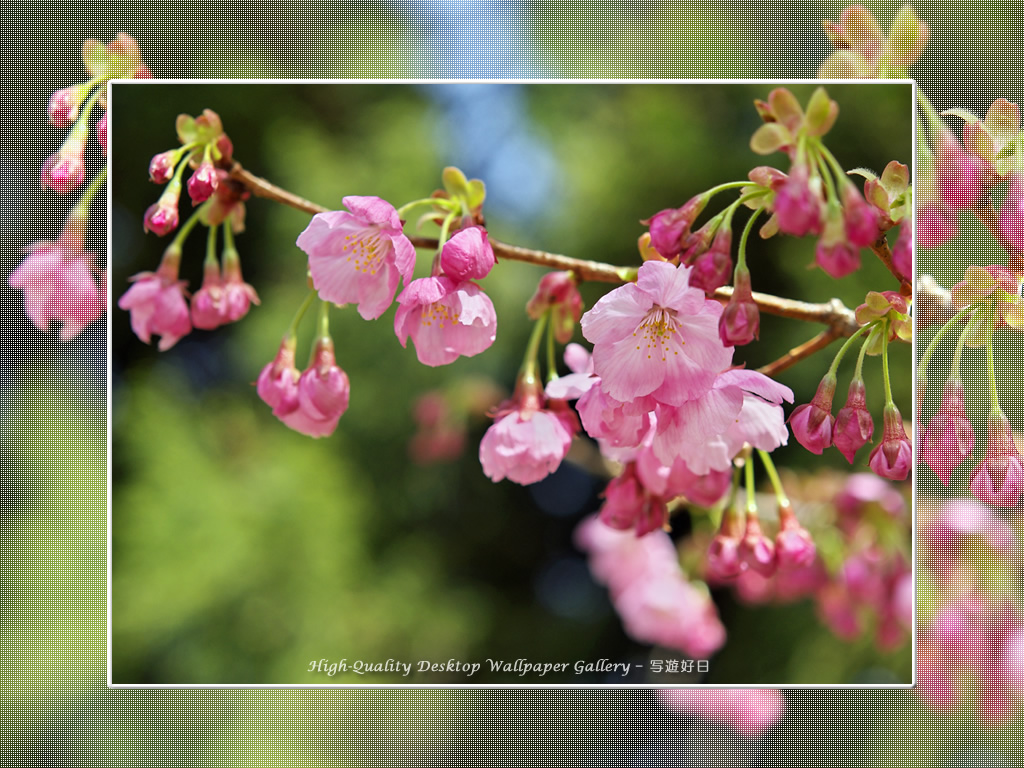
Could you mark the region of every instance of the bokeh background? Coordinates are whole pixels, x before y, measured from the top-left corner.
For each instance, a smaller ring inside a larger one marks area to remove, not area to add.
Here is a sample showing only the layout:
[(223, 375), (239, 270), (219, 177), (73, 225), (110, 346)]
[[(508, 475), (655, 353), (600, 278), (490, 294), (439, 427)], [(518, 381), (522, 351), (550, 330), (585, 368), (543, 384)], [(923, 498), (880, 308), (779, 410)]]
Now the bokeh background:
[[(943, 716), (922, 708), (911, 691), (789, 691), (786, 718), (758, 742), (743, 742), (727, 729), (660, 711), (650, 691), (110, 691), (105, 689), (106, 456), (105, 328), (100, 324), (69, 345), (40, 335), (24, 321), (19, 296), (4, 288), (3, 436), (12, 462), (4, 464), (5, 484), (3, 679), (11, 747), (4, 760), (16, 765), (275, 764), (539, 764), (569, 760), (582, 765), (736, 764), (759, 765), (1013, 765), (1020, 723), (997, 730), (980, 729), (966, 711)], [(271, 3), (258, 15), (233, 4), (205, 6), (202, 20), (181, 6), (158, 2), (127, 13), (121, 5), (64, 6), (50, 10), (24, 3), (10, 9), (9, 49), (20, 73), (8, 101), (2, 233), (8, 272), (25, 243), (55, 236), (63, 218), (60, 201), (38, 191), (38, 165), (58, 144), (44, 121), (48, 94), (83, 77), (78, 48), (85, 36), (108, 40), (121, 30), (137, 36), (150, 66), (161, 75), (191, 77), (292, 77), (524, 75), (598, 77), (812, 76), (828, 50), (819, 19), (839, 17), (839, 3), (613, 4), (581, 9), (546, 3), (451, 3), (442, 11), (425, 3), (353, 3), (327, 17), (290, 4)], [(933, 40), (914, 73), (939, 106), (964, 106), (982, 112), (997, 95), (1019, 102), (1014, 60), (1014, 3), (980, 3), (966, 20), (959, 7), (921, 2), (918, 13), (932, 26)], [(882, 19), (892, 18), (896, 3), (868, 3)], [(325, 481), (368, 488), (368, 479), (353, 475)], [(105, 231), (95, 226), (95, 249), (103, 250)], [(565, 525), (538, 512), (537, 525)], [(254, 401), (248, 419), (266, 416)], [(150, 467), (154, 480), (172, 468)], [(189, 383), (173, 389), (174, 399), (188, 391)], [(175, 485), (187, 487), (191, 476), (182, 473)], [(262, 335), (268, 341), (281, 332), (276, 326)], [(186, 456), (194, 472), (202, 456)], [(444, 623), (458, 628), (458, 611)]]

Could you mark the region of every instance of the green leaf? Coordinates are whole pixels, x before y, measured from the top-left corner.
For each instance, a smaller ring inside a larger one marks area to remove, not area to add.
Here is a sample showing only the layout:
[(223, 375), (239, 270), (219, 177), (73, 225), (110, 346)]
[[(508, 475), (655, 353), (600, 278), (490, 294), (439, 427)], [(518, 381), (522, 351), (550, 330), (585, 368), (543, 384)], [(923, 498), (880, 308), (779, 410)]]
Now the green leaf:
[(819, 87), (814, 92), (808, 104), (804, 124), (807, 134), (813, 136), (823, 136), (832, 128), (838, 115), (839, 108), (837, 103), (830, 99), (824, 87)]
[(83, 44), (82, 56), (84, 65), (89, 74), (94, 77), (101, 76), (105, 71), (109, 60), (109, 56), (105, 45), (97, 39), (87, 39)]

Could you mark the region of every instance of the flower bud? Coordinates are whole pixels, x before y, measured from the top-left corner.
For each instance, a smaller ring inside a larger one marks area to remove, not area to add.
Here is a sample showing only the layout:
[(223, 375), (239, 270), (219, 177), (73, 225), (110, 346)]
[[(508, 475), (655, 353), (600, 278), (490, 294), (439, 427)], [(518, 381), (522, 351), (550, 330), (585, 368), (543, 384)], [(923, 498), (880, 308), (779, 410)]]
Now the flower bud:
[(1015, 445), (1008, 421), (1003, 413), (998, 411), (988, 417), (988, 443), (985, 459), (977, 466), (972, 474), (970, 485), (972, 494), (981, 501), (994, 506), (1007, 507), (1014, 507), (1018, 504), (1024, 483), (1024, 471), (1019, 453)]
[(810, 404), (799, 405), (792, 413), (788, 421), (794, 435), (800, 444), (812, 452), (819, 455), (832, 444), (832, 436), (835, 420), (831, 413), (833, 399), (837, 381), (834, 375), (829, 373), (820, 381), (815, 395)]
[(776, 569), (775, 548), (771, 540), (763, 535), (758, 518), (754, 515), (748, 514), (745, 533), (740, 545), (740, 555), (743, 563), (750, 569), (766, 577), (772, 576)]
[(144, 214), (144, 231), (152, 232), (158, 236), (163, 236), (177, 228), (179, 221), (178, 205), (180, 192), (180, 185), (169, 185), (156, 203), (150, 206)]
[(74, 122), (78, 115), (80, 106), (87, 93), (86, 89), (81, 85), (74, 85), (54, 92), (49, 100), (48, 109), (49, 120), (52, 125), (60, 129), (66, 128)]
[(975, 441), (973, 427), (967, 418), (963, 385), (959, 379), (950, 378), (944, 386), (942, 402), (938, 412), (924, 432), (921, 449), (921, 457), (933, 470), (945, 486), (949, 485), (952, 472), (966, 460), (973, 450)]
[(834, 445), (847, 459), (852, 464), (857, 450), (870, 441), (873, 433), (873, 420), (866, 407), (866, 392), (863, 378), (856, 378), (851, 382), (846, 403), (837, 416), (833, 429), (832, 440)]
[(913, 449), (905, 431), (901, 415), (895, 404), (888, 404), (883, 412), (883, 439), (873, 450), (869, 459), (869, 466), (877, 475), (893, 480), (905, 480), (910, 472), (913, 460)]
[(219, 179), (214, 166), (209, 162), (202, 162), (187, 181), (187, 190), (194, 206), (208, 199), (216, 189)]
[(983, 161), (975, 155), (968, 154), (954, 135), (948, 130), (942, 132), (937, 153), (938, 184), (940, 196), (945, 205), (955, 211), (972, 207), (981, 197), (983, 190), (982, 180), (983, 170)]
[(749, 271), (745, 268), (737, 268), (733, 293), (719, 320), (719, 336), (725, 346), (741, 346), (749, 343), (759, 336), (759, 310), (752, 297)]
[(675, 209), (664, 209), (642, 223), (648, 226), (651, 234), (651, 244), (665, 259), (671, 259), (680, 253), (685, 236), (689, 234), (691, 226), (706, 205), (709, 199), (706, 194), (700, 194), (692, 198), (679, 208)]
[(791, 507), (787, 506), (780, 506), (779, 511), (780, 528), (775, 541), (775, 549), (779, 568), (806, 568), (813, 564), (816, 553), (816, 549), (813, 539), (807, 530), (802, 527)]
[(731, 250), (732, 233), (730, 229), (721, 227), (715, 236), (710, 249), (697, 256), (693, 263), (693, 268), (690, 274), (689, 284), (694, 287), (699, 288), (709, 295), (728, 282), (733, 269)]
[(485, 229), (477, 226), (471, 226), (455, 233), (442, 247), (440, 261), (442, 272), (457, 281), (481, 279), (487, 276), (495, 264), (495, 257)]
[(842, 197), (844, 228), (848, 242), (856, 248), (867, 247), (873, 244), (879, 236), (878, 215), (876, 209), (867, 203), (855, 187), (851, 184), (843, 185)]
[(178, 152), (174, 150), (169, 150), (153, 156), (149, 165), (149, 176), (151, 181), (158, 184), (163, 184), (167, 182), (172, 178), (175, 166), (178, 156)]
[(571, 272), (549, 272), (541, 280), (536, 291), (527, 304), (527, 313), (533, 319), (538, 319), (549, 309), (552, 313), (551, 320), (556, 340), (564, 345), (569, 342), (582, 315), (583, 303), (574, 278)]
[(917, 238), (920, 246), (926, 248), (937, 248), (955, 237), (958, 230), (958, 224), (956, 214), (945, 204), (938, 203), (922, 204), (917, 210)]
[(780, 231), (800, 237), (810, 234), (819, 234), (821, 230), (821, 198), (816, 186), (811, 183), (807, 166), (802, 164), (794, 166), (789, 177), (776, 194), (774, 204), (774, 208)]
[(1010, 178), (1010, 185), (1005, 199), (999, 211), (998, 218), (998, 231), (1008, 251), (1014, 254), (1024, 254), (1024, 176), (1020, 173), (1011, 173)]

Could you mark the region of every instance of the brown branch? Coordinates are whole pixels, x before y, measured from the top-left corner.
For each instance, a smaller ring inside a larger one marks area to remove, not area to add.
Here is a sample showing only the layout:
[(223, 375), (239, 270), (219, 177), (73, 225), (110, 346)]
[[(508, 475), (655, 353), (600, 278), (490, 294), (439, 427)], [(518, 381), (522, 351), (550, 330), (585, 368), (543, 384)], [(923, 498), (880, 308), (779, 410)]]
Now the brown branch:
[(808, 341), (794, 348), (776, 360), (757, 369), (760, 373), (774, 378), (777, 374), (826, 347), (841, 336), (835, 326), (830, 326)]
[(916, 327), (945, 324), (955, 315), (951, 293), (938, 284), (930, 274), (923, 274), (918, 278), (917, 287), (917, 300), (914, 311)]
[[(535, 264), (546, 268), (571, 271), (581, 280), (619, 284), (626, 282), (635, 274), (634, 268), (620, 267), (512, 245), (489, 239), (496, 257)], [(761, 311), (778, 316), (826, 324), (837, 338), (851, 336), (859, 327), (853, 312), (836, 298), (825, 304), (813, 304), (754, 292), (753, 299)], [(330, 210), (277, 186), (249, 172), (236, 162), (230, 172), (230, 176), (246, 186), (254, 195), (265, 198), (313, 215)], [(436, 238), (412, 237), (411, 241), (415, 247), (433, 249), (439, 246)], [(723, 287), (715, 291), (714, 298), (728, 300), (732, 292), (732, 287)]]
[[(767, 294), (753, 292), (752, 297), (759, 309), (768, 314), (787, 318), (826, 324), (838, 334), (835, 338), (852, 336), (860, 327), (853, 311), (845, 306), (839, 299), (833, 298), (830, 302), (817, 304), (782, 298)], [(714, 298), (728, 300), (732, 294), (734, 288), (727, 286), (716, 290)]]
[(911, 297), (913, 293), (913, 287), (910, 281), (896, 269), (893, 260), (893, 255), (883, 232), (879, 237), (870, 247), (875, 254), (883, 264), (893, 275), (900, 283), (900, 291), (903, 296), (907, 298)]

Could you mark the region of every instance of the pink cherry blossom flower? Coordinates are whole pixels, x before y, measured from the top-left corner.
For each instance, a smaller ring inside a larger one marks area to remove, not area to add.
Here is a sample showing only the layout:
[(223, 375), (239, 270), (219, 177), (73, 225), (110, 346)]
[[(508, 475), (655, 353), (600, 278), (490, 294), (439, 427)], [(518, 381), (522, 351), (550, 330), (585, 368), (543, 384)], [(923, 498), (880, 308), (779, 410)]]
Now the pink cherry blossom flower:
[(856, 271), (861, 265), (861, 259), (859, 249), (850, 243), (842, 241), (827, 245), (823, 237), (817, 244), (815, 254), (815, 262), (830, 276), (836, 279), (840, 279)]
[(157, 347), (164, 352), (192, 330), (188, 305), (185, 298), (186, 281), (178, 279), (178, 265), (180, 254), (168, 249), (156, 273), (144, 272), (129, 278), (134, 285), (118, 300), (118, 307), (130, 311), (132, 329), (141, 340), (148, 344), (152, 335), (157, 334), (162, 337)]
[(970, 481), (971, 492), (979, 500), (994, 506), (1013, 507), (1018, 504), (1021, 492), (1024, 487), (1024, 469), (1007, 420), (1000, 411), (989, 416), (988, 423), (988, 442), (985, 459), (975, 468)]
[(216, 260), (204, 266), (204, 279), (201, 288), (192, 296), (191, 307), (192, 324), (197, 328), (211, 330), (228, 323), (237, 321), (247, 314), (251, 304), (259, 304), (259, 298), (254, 288), (243, 281), (236, 252), (232, 258), (230, 250), (225, 252), (225, 260), (223, 276)]
[(574, 414), (563, 401), (553, 400), (546, 401), (536, 385), (530, 386), (521, 382), (513, 398), (499, 406), (494, 416), (495, 421), (485, 434), (480, 445), (479, 456), (485, 475), (495, 482), (505, 478), (523, 485), (535, 483), (555, 471), (568, 452), (574, 435), (578, 430), (578, 422)]
[(775, 539), (775, 547), (779, 568), (805, 568), (811, 566), (816, 554), (816, 547), (810, 534), (800, 523), (791, 507), (781, 506), (779, 510), (779, 517), (780, 527)]
[(933, 470), (944, 485), (948, 486), (954, 470), (964, 462), (973, 451), (975, 439), (972, 423), (967, 418), (963, 385), (959, 379), (950, 378), (944, 386), (942, 403), (938, 411), (925, 431), (921, 447), (921, 457)]
[(416, 349), (418, 360), (425, 365), (434, 366), (449, 364), (461, 356), (471, 357), (489, 348), (496, 338), (496, 313), (488, 296), (472, 281), (457, 282), (446, 275), (412, 280), (400, 294), (394, 322), (395, 333), (404, 348), (410, 336)]
[(832, 444), (832, 437), (835, 420), (831, 413), (833, 398), (837, 382), (835, 376), (829, 373), (820, 381), (815, 395), (810, 404), (799, 405), (792, 413), (788, 421), (795, 437), (807, 450), (819, 455)]
[(908, 221), (904, 220), (899, 226), (899, 233), (892, 249), (893, 265), (895, 271), (901, 279), (909, 281), (914, 274), (913, 269), (914, 256), (912, 238), (912, 227)]
[(9, 287), (23, 291), (26, 315), (39, 330), (46, 332), (52, 319), (62, 322), (61, 337), (65, 342), (78, 335), (83, 329), (101, 316), (106, 306), (105, 276), (95, 268), (95, 255), (82, 250), (84, 243), (84, 225), (69, 220), (58, 242), (39, 241), (25, 248), (27, 256), (8, 278)]
[(338, 304), (357, 303), (359, 314), (365, 319), (376, 319), (392, 304), (400, 276), (407, 284), (411, 281), (415, 262), (415, 251), (410, 240), (402, 233), (402, 223), (394, 207), (376, 196), (348, 196), (342, 200), (349, 211), (336, 211), (317, 214), (298, 238), (297, 244), (309, 257), (309, 266), (314, 285), (323, 300)]
[(656, 690), (665, 707), (675, 712), (691, 714), (728, 725), (747, 738), (757, 738), (783, 717), (785, 710), (785, 701), (781, 691), (773, 689), (668, 688)]
[(717, 326), (722, 307), (718, 302), (706, 300), (703, 291), (689, 286), (690, 268), (674, 266), (665, 262), (648, 261), (639, 268), (637, 282), (624, 285), (605, 295), (582, 317), (583, 335), (594, 344), (594, 370), (601, 378), (601, 389), (611, 397), (624, 403), (650, 394), (658, 403), (677, 405), (706, 391), (711, 385), (715, 376), (729, 364), (732, 353), (717, 338)]
[(755, 571), (763, 576), (771, 576), (776, 570), (776, 564), (775, 548), (771, 540), (763, 534), (758, 517), (748, 513), (744, 535), (741, 541), (739, 551), (741, 560), (747, 568)]
[(906, 480), (913, 462), (913, 449), (904, 429), (902, 417), (895, 405), (890, 404), (885, 407), (883, 414), (883, 439), (872, 451), (869, 458), (869, 466), (877, 475), (893, 480)]
[(839, 411), (833, 427), (832, 441), (835, 446), (846, 458), (852, 464), (857, 451), (872, 439), (874, 424), (870, 413), (866, 407), (866, 389), (862, 378), (855, 378), (851, 382), (846, 403)]
[(332, 340), (328, 337), (322, 337), (317, 340), (312, 363), (301, 375), (297, 384), (298, 408), (282, 417), (282, 421), (291, 428), (313, 437), (324, 437), (333, 433), (349, 404), (350, 390), (349, 380), (345, 372), (336, 365)]

